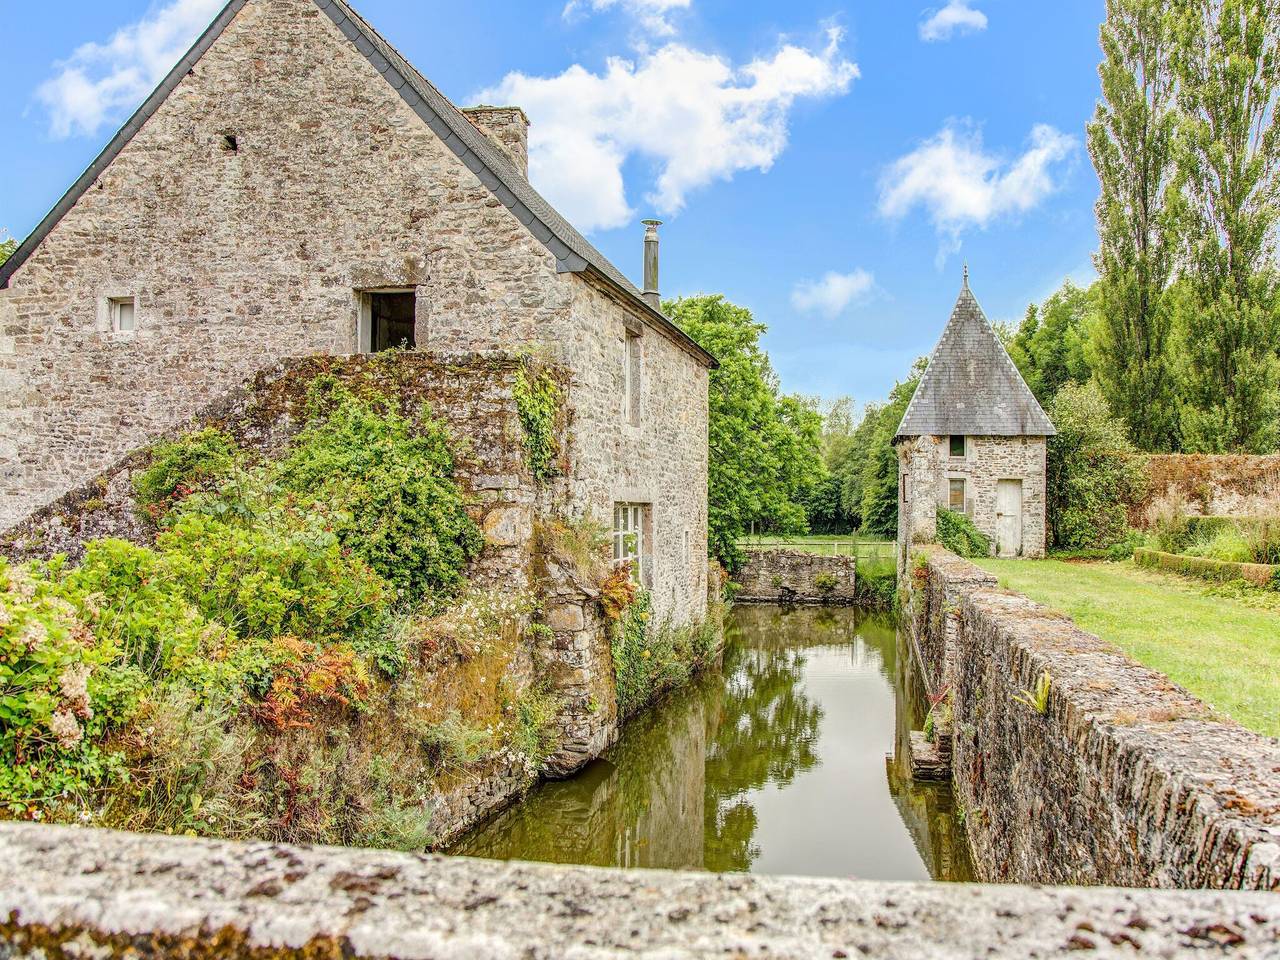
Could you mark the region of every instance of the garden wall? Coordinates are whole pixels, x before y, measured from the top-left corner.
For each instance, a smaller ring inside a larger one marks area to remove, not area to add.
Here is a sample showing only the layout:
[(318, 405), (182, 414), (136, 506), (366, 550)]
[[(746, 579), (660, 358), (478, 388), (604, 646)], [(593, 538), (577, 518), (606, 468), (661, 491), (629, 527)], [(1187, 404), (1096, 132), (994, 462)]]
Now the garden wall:
[(160, 956), (203, 958), (385, 958), (448, 960), (522, 957), (528, 960), (731, 956), (745, 958), (877, 957), (886, 960), (1049, 957), (1178, 956), (1199, 952), (1245, 960), (1274, 957), (1280, 946), (1280, 897), (1208, 891), (1121, 891), (866, 882), (643, 870), (627, 871), (433, 857), (363, 850), (227, 843), (30, 825), (0, 824), (0, 955), (18, 960)]
[[(996, 579), (935, 545), (917, 553), (912, 579), (911, 620), (917, 646), (935, 690), (950, 689), (953, 700), (953, 778), (957, 798), (964, 810), (976, 868), (983, 881), (1280, 890), (1280, 741), (1260, 736), (1213, 715), (1207, 706), (1161, 674), (1139, 665), (1068, 619), (1017, 594), (997, 589)], [(1046, 671), (1052, 679), (1044, 713), (1018, 700)]]
[(1144, 499), (1130, 508), (1130, 522), (1144, 528), (1151, 525), (1160, 512), (1176, 505), (1184, 514), (1210, 516), (1280, 516), (1280, 456), (1173, 454), (1145, 457), (1148, 488)]
[(857, 601), (856, 559), (852, 557), (836, 556), (827, 557), (800, 551), (765, 549), (746, 550), (746, 560), (734, 579), (739, 586), (736, 601), (750, 603), (810, 603), (851, 604)]

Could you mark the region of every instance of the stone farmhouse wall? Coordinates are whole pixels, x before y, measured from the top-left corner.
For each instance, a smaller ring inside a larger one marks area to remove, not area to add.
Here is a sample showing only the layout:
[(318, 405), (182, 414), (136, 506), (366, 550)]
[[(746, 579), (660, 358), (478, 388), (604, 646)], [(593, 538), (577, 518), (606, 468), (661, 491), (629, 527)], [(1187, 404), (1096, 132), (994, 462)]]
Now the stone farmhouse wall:
[(1022, 479), (1023, 485), (1022, 557), (1043, 557), (1046, 549), (1046, 442), (1044, 437), (1016, 437), (968, 436), (965, 457), (950, 457), (949, 437), (925, 436), (904, 438), (897, 446), (900, 474), (907, 477), (906, 487), (899, 481), (899, 574), (904, 573), (910, 544), (932, 542), (936, 536), (937, 510), (949, 503), (949, 479), (966, 479), (966, 508), (975, 525), (995, 543), (997, 535), (997, 486), (1000, 479)]
[(364, 850), (228, 843), (21, 824), (0, 824), (0, 857), (9, 868), (0, 873), (0, 954), (20, 960), (84, 957), (187, 956), (206, 958), (400, 958), (408, 960), (523, 957), (532, 960), (724, 956), (790, 959), (872, 956), (886, 960), (1018, 958), (1226, 955), (1242, 960), (1263, 960), (1280, 950), (1280, 899), (1270, 895), (1193, 891), (1128, 891), (890, 883), (640, 870), (627, 871), (424, 856)]
[(800, 551), (755, 549), (746, 551), (746, 561), (735, 576), (738, 589), (735, 599), (740, 602), (774, 603), (778, 602), (850, 604), (859, 600), (856, 588), (856, 558), (840, 556), (826, 557)]
[(1130, 520), (1135, 526), (1149, 527), (1160, 514), (1176, 510), (1190, 516), (1280, 516), (1280, 456), (1167, 454), (1144, 457), (1148, 485), (1143, 500), (1130, 509)]
[[(609, 523), (616, 499), (646, 497), (654, 515), (653, 603), (660, 614), (687, 621), (704, 612), (707, 370), (629, 308), (607, 298), (587, 274), (558, 273), (552, 255), (411, 109), (312, 0), (249, 0), (192, 70), (0, 291), (0, 528), (95, 477), (128, 452), (193, 415), (254, 372), (292, 356), (355, 353), (360, 292), (390, 288), (416, 290), (415, 338), (419, 349), (474, 352), (530, 347), (569, 366), (575, 380), (572, 507)], [(629, 323), (641, 329), (645, 355), (645, 417), (636, 429), (620, 424), (623, 331)], [(136, 297), (136, 331), (112, 333), (106, 300), (123, 295)]]
[[(1064, 617), (1017, 594), (999, 590), (995, 579), (937, 546), (926, 546), (913, 570), (910, 609), (915, 643), (936, 693), (949, 690), (953, 700), (953, 777), (980, 879), (990, 882), (1280, 890), (1280, 743), (1215, 717), (1207, 706), (1164, 676), (1138, 664)], [(1047, 671), (1052, 680), (1044, 714), (1015, 699)]]

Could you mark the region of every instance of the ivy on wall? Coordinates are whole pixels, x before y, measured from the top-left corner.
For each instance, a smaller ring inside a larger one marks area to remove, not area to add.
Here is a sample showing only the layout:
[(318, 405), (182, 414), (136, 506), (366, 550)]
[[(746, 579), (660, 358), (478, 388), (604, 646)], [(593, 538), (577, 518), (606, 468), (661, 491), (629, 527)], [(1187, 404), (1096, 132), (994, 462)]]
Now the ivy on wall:
[(524, 434), (524, 444), (528, 466), (537, 482), (545, 482), (561, 473), (557, 462), (560, 451), (557, 429), (561, 418), (562, 390), (550, 373), (537, 370), (532, 363), (527, 363), (517, 372), (513, 387), (513, 393)]

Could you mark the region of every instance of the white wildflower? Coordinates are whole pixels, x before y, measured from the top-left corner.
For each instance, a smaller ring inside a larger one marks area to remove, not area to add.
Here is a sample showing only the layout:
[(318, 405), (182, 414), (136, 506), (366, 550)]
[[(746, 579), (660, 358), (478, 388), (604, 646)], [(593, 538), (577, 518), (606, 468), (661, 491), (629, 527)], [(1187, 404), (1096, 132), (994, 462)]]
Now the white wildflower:
[(57, 737), (60, 746), (66, 750), (72, 749), (80, 744), (83, 738), (83, 732), (75, 717), (70, 712), (63, 710), (57, 710), (51, 716), (49, 722), (50, 731)]
[(92, 670), (88, 664), (76, 663), (65, 668), (59, 678), (59, 684), (65, 706), (82, 719), (91, 719), (93, 714), (91, 709), (87, 682)]

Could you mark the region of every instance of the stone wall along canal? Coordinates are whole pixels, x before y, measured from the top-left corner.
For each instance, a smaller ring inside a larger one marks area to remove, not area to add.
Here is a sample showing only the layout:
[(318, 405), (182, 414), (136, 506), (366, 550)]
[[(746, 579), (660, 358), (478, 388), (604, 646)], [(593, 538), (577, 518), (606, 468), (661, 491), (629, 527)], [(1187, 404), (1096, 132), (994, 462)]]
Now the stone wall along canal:
[(927, 706), (892, 621), (860, 610), (752, 606), (733, 611), (723, 670), (705, 675), (696, 684), (630, 724), (617, 745), (573, 779), (545, 784), (461, 841), (449, 852), (472, 856), (608, 866), (678, 868), (895, 880), (971, 878), (966, 842), (953, 814), (949, 786), (913, 783), (906, 771), (906, 733), (921, 728)]

